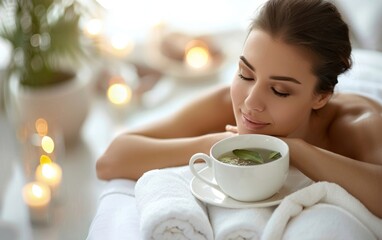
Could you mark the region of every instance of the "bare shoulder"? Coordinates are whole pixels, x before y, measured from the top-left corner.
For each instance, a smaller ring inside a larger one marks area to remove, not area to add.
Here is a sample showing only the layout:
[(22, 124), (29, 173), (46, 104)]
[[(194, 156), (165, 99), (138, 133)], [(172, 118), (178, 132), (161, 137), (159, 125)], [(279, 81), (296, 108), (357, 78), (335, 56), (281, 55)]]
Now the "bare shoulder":
[(144, 127), (138, 130), (130, 132), (132, 134), (137, 134), (157, 138), (174, 138), (196, 136), (213, 132), (224, 131), (225, 124), (234, 124), (234, 119), (230, 95), (230, 90), (229, 86), (218, 86), (211, 89), (207, 89), (203, 91), (178, 111), (171, 115), (163, 119), (158, 120), (153, 124)]
[(230, 86), (219, 86), (213, 89), (209, 89), (203, 92), (174, 116), (173, 120), (178, 121), (188, 126), (193, 125), (198, 126), (194, 130), (195, 134), (198, 135), (214, 132), (220, 131), (224, 131), (225, 125), (234, 123), (234, 118), (231, 99), (230, 96)]
[(339, 94), (332, 98), (331, 104), (335, 111), (330, 128), (331, 145), (340, 152), (347, 153), (348, 156), (362, 161), (374, 163), (382, 164), (382, 105), (368, 98), (353, 94)]

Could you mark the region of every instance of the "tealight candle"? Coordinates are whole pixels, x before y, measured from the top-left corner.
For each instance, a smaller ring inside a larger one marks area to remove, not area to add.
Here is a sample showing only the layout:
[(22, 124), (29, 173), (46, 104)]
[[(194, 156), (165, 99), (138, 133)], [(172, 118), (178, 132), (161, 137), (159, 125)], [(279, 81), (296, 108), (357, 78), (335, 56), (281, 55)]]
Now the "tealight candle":
[(30, 182), (23, 187), (22, 193), (24, 201), (27, 204), (29, 211), (31, 221), (37, 223), (48, 223), (50, 215), (50, 210), (51, 192), (49, 188), (45, 183), (37, 182)]
[(37, 167), (35, 174), (36, 180), (42, 182), (46, 184), (50, 187), (52, 194), (53, 198), (55, 199), (58, 197), (59, 193), (59, 188), (61, 183), (62, 177), (62, 171), (61, 167), (57, 164), (56, 163), (47, 161), (48, 162), (42, 163)]
[(134, 47), (134, 42), (131, 40), (127, 39), (124, 37), (115, 35), (110, 38), (110, 42), (111, 48), (110, 50), (112, 54), (118, 57), (123, 58), (127, 56), (133, 51)]
[(207, 66), (210, 60), (210, 55), (208, 47), (203, 42), (194, 40), (196, 41), (191, 41), (187, 46), (185, 52), (185, 60), (188, 65), (193, 68), (199, 69)]
[(114, 83), (110, 85), (107, 91), (107, 95), (110, 102), (116, 105), (122, 105), (126, 104), (130, 101), (132, 96), (132, 92), (131, 88), (127, 85), (123, 83)]

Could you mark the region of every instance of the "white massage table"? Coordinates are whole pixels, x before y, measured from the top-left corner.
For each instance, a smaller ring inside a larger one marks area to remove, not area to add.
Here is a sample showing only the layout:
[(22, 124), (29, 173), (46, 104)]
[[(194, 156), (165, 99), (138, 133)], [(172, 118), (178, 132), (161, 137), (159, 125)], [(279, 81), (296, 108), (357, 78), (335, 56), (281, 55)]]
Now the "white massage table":
[[(353, 56), (354, 64), (352, 69), (347, 73), (341, 76), (336, 91), (356, 93), (368, 96), (382, 103), (382, 30), (380, 26), (382, 19), (382, 2), (379, 0), (369, 0), (367, 4), (360, 0), (333, 0), (337, 5), (342, 13), (344, 18), (350, 25), (351, 36), (353, 43)], [(138, 240), (142, 239), (139, 229), (139, 218), (134, 195), (135, 181), (117, 179), (107, 183), (104, 190), (99, 199), (99, 203), (98, 210), (89, 229), (88, 240), (102, 240), (107, 239), (111, 240), (126, 239)]]
[[(99, 199), (99, 205), (98, 210), (89, 229), (88, 240), (109, 239), (113, 240), (122, 239), (132, 239), (137, 240), (141, 239), (139, 228), (139, 219), (134, 196), (134, 190), (135, 182), (130, 180), (117, 179), (107, 183), (104, 190)], [(363, 50), (354, 50), (353, 54), (354, 58), (354, 67), (347, 73), (340, 77), (338, 87), (336, 91), (341, 92), (349, 92), (362, 94), (375, 99), (382, 103), (382, 52)]]

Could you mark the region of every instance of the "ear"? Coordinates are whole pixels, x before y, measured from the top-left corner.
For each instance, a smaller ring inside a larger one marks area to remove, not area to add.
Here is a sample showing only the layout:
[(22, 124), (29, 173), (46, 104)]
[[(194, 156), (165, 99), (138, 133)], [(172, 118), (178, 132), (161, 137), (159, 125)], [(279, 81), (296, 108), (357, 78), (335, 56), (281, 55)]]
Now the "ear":
[(316, 94), (314, 98), (314, 103), (313, 101), (312, 109), (317, 110), (325, 106), (330, 99), (333, 94), (334, 93), (319, 93), (321, 94)]

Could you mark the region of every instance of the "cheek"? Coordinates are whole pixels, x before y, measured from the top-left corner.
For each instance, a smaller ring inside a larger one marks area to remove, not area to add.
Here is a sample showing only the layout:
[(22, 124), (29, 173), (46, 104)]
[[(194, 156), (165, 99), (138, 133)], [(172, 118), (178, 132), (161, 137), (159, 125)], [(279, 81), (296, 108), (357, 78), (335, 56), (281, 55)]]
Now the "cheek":
[(231, 85), (230, 92), (233, 105), (235, 111), (235, 113), (237, 108), (238, 110), (238, 106), (245, 100), (242, 99), (245, 99), (245, 95), (243, 89), (243, 88), (237, 80), (236, 78), (235, 78)]
[(280, 105), (272, 110), (272, 117), (278, 127), (283, 134), (287, 135), (293, 132), (298, 128), (303, 125), (308, 121), (311, 111), (310, 106), (299, 103), (295, 103), (293, 104), (288, 104), (288, 106), (282, 106)]

